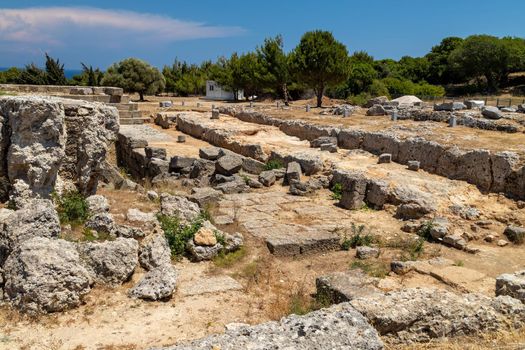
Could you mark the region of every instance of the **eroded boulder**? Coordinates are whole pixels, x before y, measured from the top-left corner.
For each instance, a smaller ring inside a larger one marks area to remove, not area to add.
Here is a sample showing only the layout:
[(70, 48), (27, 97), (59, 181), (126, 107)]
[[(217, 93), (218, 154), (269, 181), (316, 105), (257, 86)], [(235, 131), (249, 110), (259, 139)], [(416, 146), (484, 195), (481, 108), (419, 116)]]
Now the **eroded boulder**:
[(128, 291), (128, 295), (133, 298), (137, 298), (151, 301), (164, 300), (169, 299), (172, 295), (177, 285), (177, 273), (175, 269), (171, 264), (167, 264), (155, 268), (147, 272), (135, 286)]
[(127, 281), (133, 273), (138, 263), (138, 243), (135, 239), (127, 238), (117, 238), (116, 240), (103, 242), (79, 244), (78, 249), (82, 259), (95, 280), (102, 283), (115, 286)]
[(190, 201), (186, 197), (171, 195), (166, 193), (162, 193), (160, 197), (161, 214), (169, 216), (176, 217), (180, 219), (182, 223), (186, 223), (192, 221), (198, 217), (200, 213), (200, 209), (198, 205)]
[(52, 239), (45, 237), (35, 237), (20, 244), (9, 257), (5, 263), (4, 268), (5, 285), (4, 289), (6, 299), (22, 310), (33, 313), (44, 312), (55, 312), (78, 306), (81, 302), (84, 295), (88, 293), (92, 284), (92, 279), (88, 271), (81, 263), (79, 255), (73, 243), (58, 239)]

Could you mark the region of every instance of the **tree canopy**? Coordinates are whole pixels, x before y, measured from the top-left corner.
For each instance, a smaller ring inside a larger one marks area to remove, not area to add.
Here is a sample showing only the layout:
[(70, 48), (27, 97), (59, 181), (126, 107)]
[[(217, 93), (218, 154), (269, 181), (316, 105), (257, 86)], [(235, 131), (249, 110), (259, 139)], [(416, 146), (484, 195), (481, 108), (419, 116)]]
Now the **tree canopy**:
[(303, 83), (314, 90), (317, 97), (317, 106), (322, 107), (322, 97), (327, 87), (334, 86), (339, 84), (347, 80), (350, 69), (350, 62), (347, 49), (344, 45), (336, 40), (330, 32), (317, 30), (305, 33), (302, 37), (297, 47), (292, 51), (290, 61), (292, 70), (297, 80)]
[(161, 92), (164, 90), (166, 82), (164, 77), (157, 68), (153, 67), (144, 61), (134, 58), (128, 58), (109, 67), (102, 81), (102, 85), (107, 86), (114, 86), (123, 88), (127, 92), (135, 92), (139, 94), (141, 101), (144, 101), (144, 94), (156, 94)]

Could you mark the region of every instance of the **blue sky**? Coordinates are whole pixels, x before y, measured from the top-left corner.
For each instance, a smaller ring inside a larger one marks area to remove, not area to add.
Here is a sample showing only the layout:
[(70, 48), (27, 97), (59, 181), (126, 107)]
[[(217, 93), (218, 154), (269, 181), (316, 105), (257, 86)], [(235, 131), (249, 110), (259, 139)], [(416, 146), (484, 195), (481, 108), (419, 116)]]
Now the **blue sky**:
[(418, 0), (357, 0), (353, 1), (317, 0), (288, 1), (284, 0), (242, 1), (232, 0), (110, 1), (106, 0), (80, 1), (46, 0), (0, 0), (0, 66), (20, 66), (33, 61), (41, 66), (43, 53), (47, 52), (63, 61), (68, 69), (80, 68), (80, 62), (104, 68), (114, 62), (127, 57), (138, 57), (160, 67), (171, 63), (175, 57), (195, 63), (233, 53), (252, 50), (268, 36), (283, 35), (286, 50), (292, 49), (306, 30), (321, 29), (332, 31), (337, 39), (344, 43), (350, 51), (365, 50), (377, 58), (399, 58), (404, 55), (421, 56), (446, 36), (466, 36), (479, 33), (501, 36), (507, 35), (525, 37), (525, 26), (523, 20), (525, 1), (445, 0), (438, 1)]

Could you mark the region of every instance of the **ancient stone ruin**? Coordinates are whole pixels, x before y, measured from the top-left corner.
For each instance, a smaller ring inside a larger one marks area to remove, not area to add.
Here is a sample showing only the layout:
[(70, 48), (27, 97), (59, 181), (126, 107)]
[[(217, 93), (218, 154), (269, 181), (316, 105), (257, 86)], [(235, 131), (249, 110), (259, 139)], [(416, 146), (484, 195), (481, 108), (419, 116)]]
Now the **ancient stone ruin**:
[[(182, 105), (162, 98), (134, 107), (141, 115), (132, 118), (120, 104), (130, 102), (117, 90), (39, 88), (15, 87), (17, 95), (0, 97), (1, 152), (0, 265), (0, 315), (38, 316), (38, 320), (58, 320), (42, 328), (14, 320), (8, 335), (13, 348), (51, 343), (56, 335), (64, 348), (131, 345), (143, 349), (372, 349), (431, 342), (458, 342), (488, 335), (522, 334), (525, 323), (525, 288), (522, 251), (525, 238), (525, 182), (522, 117), (519, 112), (493, 111), (474, 101), (430, 105), (411, 96), (390, 101), (384, 97), (370, 100), (366, 108), (338, 104), (319, 113), (300, 104), (285, 107), (272, 103), (209, 104), (187, 98)], [(82, 332), (86, 338), (61, 335)], [(143, 114), (151, 113), (150, 123), (144, 123)]]

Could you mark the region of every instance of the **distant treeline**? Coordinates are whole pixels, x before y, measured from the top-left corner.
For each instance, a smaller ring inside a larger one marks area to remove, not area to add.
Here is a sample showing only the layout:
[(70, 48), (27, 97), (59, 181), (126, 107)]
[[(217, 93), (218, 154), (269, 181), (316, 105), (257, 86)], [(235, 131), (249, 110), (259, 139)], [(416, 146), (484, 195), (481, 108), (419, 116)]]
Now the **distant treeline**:
[(46, 54), (45, 70), (29, 63), (24, 69), (11, 68), (0, 73), (0, 83), (46, 84), (55, 85), (109, 85), (120, 86), (130, 92), (137, 92), (141, 95), (167, 92), (182, 96), (205, 94), (206, 80), (214, 80), (230, 91), (244, 90), (244, 96), (271, 96), (285, 99), (302, 97), (307, 91), (313, 91), (320, 101), (323, 94), (331, 97), (352, 100), (359, 103), (371, 96), (385, 95), (395, 96), (408, 94), (422, 96), (443, 96), (446, 91), (455, 94), (493, 93), (509, 85), (509, 74), (525, 71), (525, 39), (513, 37), (498, 38), (486, 35), (474, 35), (466, 38), (450, 37), (445, 38), (423, 57), (406, 56), (397, 61), (390, 59), (377, 60), (362, 50), (349, 55), (346, 47), (326, 31), (312, 31), (304, 34), (299, 44), (289, 53), (284, 52), (282, 37), (268, 38), (253, 51), (241, 54), (234, 53), (229, 57), (221, 57), (216, 62), (206, 61), (199, 65), (177, 60), (171, 65), (159, 70), (138, 59), (128, 59), (114, 64), (105, 72), (82, 63), (82, 73), (66, 80), (63, 64)]

